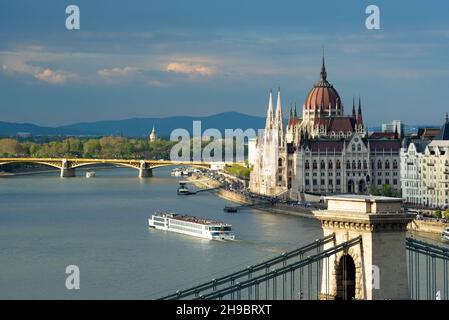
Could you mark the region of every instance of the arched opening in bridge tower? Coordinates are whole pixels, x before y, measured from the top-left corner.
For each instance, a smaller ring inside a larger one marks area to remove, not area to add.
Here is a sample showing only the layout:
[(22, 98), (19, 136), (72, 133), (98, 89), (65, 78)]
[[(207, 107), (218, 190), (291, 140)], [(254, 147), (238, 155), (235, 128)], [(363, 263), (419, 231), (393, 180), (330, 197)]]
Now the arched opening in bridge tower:
[(337, 293), (336, 300), (351, 300), (355, 298), (355, 273), (356, 275), (355, 264), (353, 258), (348, 254), (344, 254), (340, 259), (337, 268)]

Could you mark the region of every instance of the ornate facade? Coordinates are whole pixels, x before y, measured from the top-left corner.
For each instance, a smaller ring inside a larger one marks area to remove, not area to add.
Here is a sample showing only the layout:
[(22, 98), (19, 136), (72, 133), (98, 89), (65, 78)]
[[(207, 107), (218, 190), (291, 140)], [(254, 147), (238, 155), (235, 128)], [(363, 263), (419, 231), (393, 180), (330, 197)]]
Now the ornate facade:
[(354, 100), (351, 115), (344, 115), (344, 106), (337, 91), (327, 80), (327, 74), (323, 57), (319, 80), (310, 91), (303, 106), (302, 117), (298, 117), (296, 107), (291, 108), (287, 126), (282, 128), (282, 109), (279, 90), (275, 114), (273, 111), (270, 92), (265, 133), (249, 144), (249, 158), (253, 168), (250, 181), (250, 188), (253, 192), (273, 196), (288, 192), (291, 198), (300, 199), (303, 193), (330, 194), (335, 193), (367, 193), (371, 185), (378, 187), (388, 184), (398, 189), (400, 188), (400, 154), (400, 140), (396, 133), (392, 136), (378, 135), (369, 136), (365, 128), (362, 113), (362, 106), (359, 98), (357, 110)]
[(402, 165), (401, 173), (402, 195), (406, 202), (417, 205), (422, 205), (432, 207), (449, 208), (449, 122), (447, 114), (445, 122), (437, 134), (431, 142), (429, 139), (423, 138), (409, 141), (405, 140), (401, 152), (401, 161)]

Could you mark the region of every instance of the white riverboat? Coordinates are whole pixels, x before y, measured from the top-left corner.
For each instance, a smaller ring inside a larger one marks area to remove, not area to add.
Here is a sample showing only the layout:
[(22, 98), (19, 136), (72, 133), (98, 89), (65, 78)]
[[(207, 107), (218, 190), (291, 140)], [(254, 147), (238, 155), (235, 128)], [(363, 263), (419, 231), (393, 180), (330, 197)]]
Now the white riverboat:
[(441, 239), (445, 241), (449, 241), (449, 227), (447, 228), (446, 228), (442, 231), (441, 235)]
[(149, 227), (157, 229), (175, 232), (212, 240), (234, 240), (235, 236), (232, 230), (232, 225), (207, 219), (184, 215), (173, 213), (155, 213), (148, 219)]
[(87, 172), (86, 173), (86, 178), (90, 178), (95, 177), (96, 173), (95, 171), (89, 171)]

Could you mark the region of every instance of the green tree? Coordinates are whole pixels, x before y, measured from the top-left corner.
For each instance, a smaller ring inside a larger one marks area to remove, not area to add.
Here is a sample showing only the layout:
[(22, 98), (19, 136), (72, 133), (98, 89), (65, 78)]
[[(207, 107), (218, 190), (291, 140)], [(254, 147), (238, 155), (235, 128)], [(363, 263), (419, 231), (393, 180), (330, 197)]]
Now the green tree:
[(440, 210), (435, 210), (433, 214), (433, 215), (435, 218), (440, 219), (442, 216), (442, 214)]
[(14, 139), (0, 139), (0, 154), (7, 156), (23, 156), (24, 154), (24, 149), (20, 143), (16, 140)]
[(380, 194), (379, 190), (373, 183), (370, 188), (370, 194), (375, 196)]
[(445, 219), (449, 220), (449, 209), (445, 210), (442, 214), (442, 215)]
[(251, 172), (251, 168), (248, 168), (238, 164), (232, 164), (231, 166), (227, 166), (225, 170), (230, 174), (231, 174), (240, 178), (244, 178), (245, 179), (249, 178)]
[(101, 145), (99, 141), (99, 139), (90, 139), (86, 141), (85, 141), (83, 145), (83, 156), (86, 157), (98, 157), (101, 153)]

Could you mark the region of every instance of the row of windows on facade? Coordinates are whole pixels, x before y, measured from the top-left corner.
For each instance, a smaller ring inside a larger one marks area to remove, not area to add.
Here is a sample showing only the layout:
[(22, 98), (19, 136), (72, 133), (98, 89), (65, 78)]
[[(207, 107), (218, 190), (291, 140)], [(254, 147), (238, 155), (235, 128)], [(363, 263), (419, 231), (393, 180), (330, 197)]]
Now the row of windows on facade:
[[(381, 172), (377, 172), (377, 176), (381, 177), (384, 174)], [(327, 176), (333, 176), (333, 172), (331, 171), (327, 173)], [(320, 175), (322, 177), (326, 176), (326, 172), (321, 172)], [(313, 172), (312, 175), (314, 177), (318, 176), (317, 172)], [(384, 175), (386, 176), (390, 176), (390, 172), (385, 172)], [(310, 176), (309, 172), (305, 172), (305, 176), (307, 177)], [(393, 176), (398, 176), (398, 172), (393, 172)], [(336, 172), (336, 176), (341, 176), (341, 174), (340, 172)], [(369, 173), (366, 172), (363, 172), (364, 177), (365, 176)], [(347, 174), (348, 177), (352, 174), (348, 173)], [(358, 175), (361, 176), (361, 172), (359, 172)], [(353, 176), (355, 176), (355, 173), (352, 173)]]
[[(384, 184), (383, 183), (382, 179), (378, 179), (376, 184), (380, 186)], [(318, 185), (318, 180), (316, 179), (312, 179), (312, 183), (314, 186)], [(309, 179), (305, 179), (305, 185), (308, 186), (310, 185), (310, 181)], [(336, 179), (336, 185), (339, 186), (341, 185), (341, 181), (340, 179)], [(397, 185), (398, 184), (398, 180), (397, 179), (393, 179), (393, 185)], [(328, 185), (333, 185), (333, 180), (331, 179), (328, 180)], [(325, 179), (321, 179), (320, 182), (321, 185), (325, 185)], [(390, 179), (385, 179), (385, 184), (390, 184)]]
[(449, 196), (449, 191), (447, 190), (446, 189), (443, 193), (443, 191), (427, 190), (429, 191), (424, 191), (424, 194), (431, 195), (442, 196), (446, 195), (444, 196)]
[[(362, 169), (362, 163), (359, 159), (357, 162), (354, 159), (352, 162), (352, 167), (350, 162), (349, 159), (346, 163), (346, 168), (349, 169)], [(381, 160), (378, 160), (377, 165), (377, 169), (383, 169), (381, 168), (390, 169), (390, 163), (387, 159), (383, 165)], [(326, 169), (325, 161), (323, 159), (320, 163), (320, 169)], [(398, 164), (397, 160), (394, 160), (393, 163), (392, 168), (394, 169), (398, 169)], [(312, 164), (312, 169), (317, 169), (318, 165), (316, 160), (314, 160)], [(327, 168), (329, 169), (333, 169), (333, 164), (332, 160), (329, 160)], [(306, 160), (305, 163), (305, 169), (310, 169), (310, 164), (308, 160)], [(339, 160), (337, 160), (336, 163), (336, 169), (341, 169), (341, 164)], [(367, 161), (363, 159), (363, 169), (367, 169)], [(375, 169), (375, 165), (374, 161), (371, 161), (371, 169)]]
[(430, 159), (427, 161), (424, 157), (423, 162), (424, 163), (428, 163), (430, 165), (434, 164), (439, 163), (443, 164), (443, 161), (445, 166), (449, 166), (449, 162), (448, 160), (444, 160), (440, 159), (441, 160)]
[[(444, 179), (447, 180), (449, 179), (449, 176), (447, 175), (443, 176), (439, 175), (441, 176), (433, 175), (429, 175), (429, 178), (432, 179), (436, 180), (437, 179), (442, 180), (444, 176)], [(427, 179), (427, 175), (425, 174), (423, 174), (423, 179)]]

